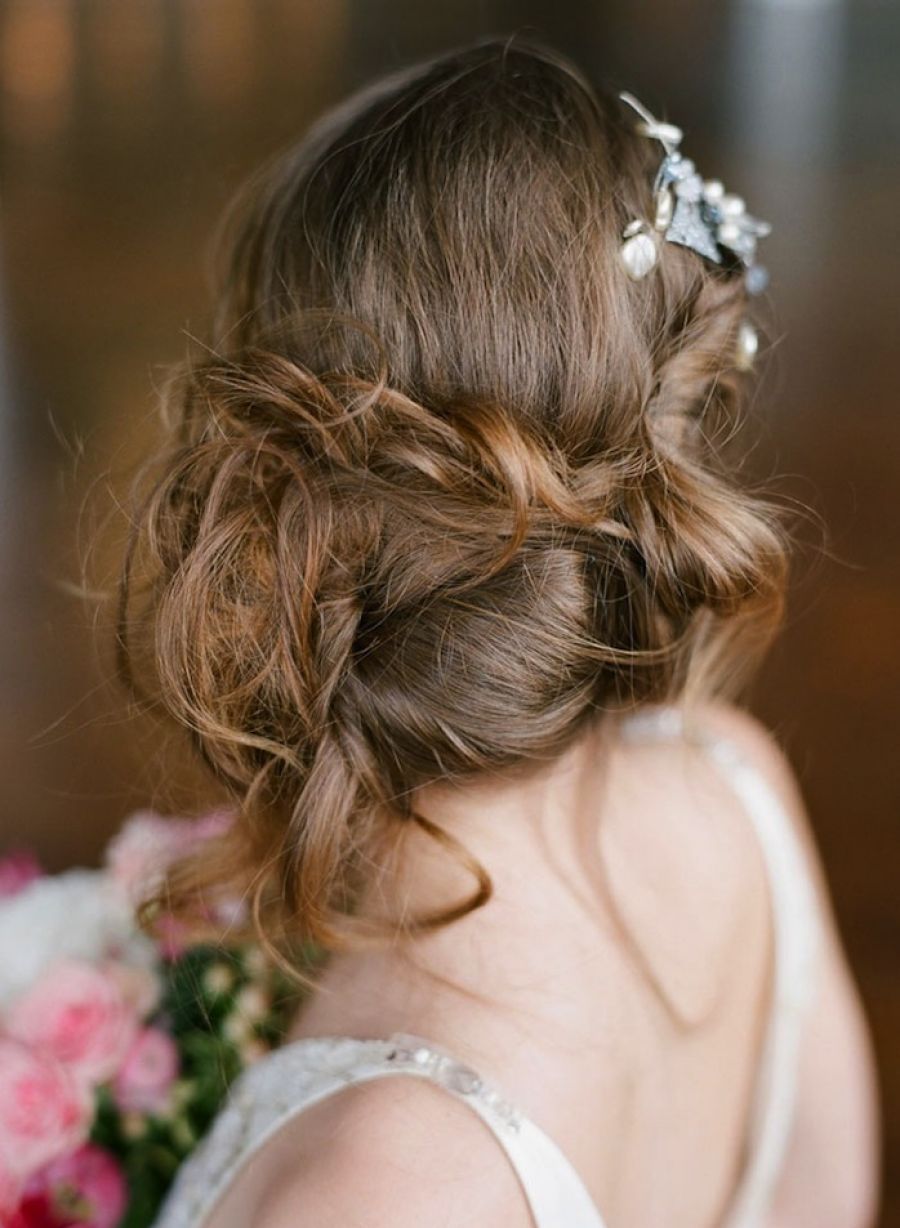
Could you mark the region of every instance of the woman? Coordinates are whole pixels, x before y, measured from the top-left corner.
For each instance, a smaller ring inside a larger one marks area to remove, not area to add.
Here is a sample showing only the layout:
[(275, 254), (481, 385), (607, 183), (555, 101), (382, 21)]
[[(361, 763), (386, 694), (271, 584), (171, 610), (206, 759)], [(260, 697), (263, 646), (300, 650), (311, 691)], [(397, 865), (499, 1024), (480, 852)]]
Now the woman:
[(282, 951), (306, 940), (330, 953), (285, 1045), (242, 1078), (206, 1145), (184, 1166), (159, 1227), (499, 1225), (509, 1228), (697, 1228), (701, 1225), (861, 1228), (873, 1222), (876, 1185), (874, 1083), (869, 1041), (796, 783), (773, 739), (724, 697), (735, 693), (779, 624), (786, 546), (774, 508), (730, 479), (725, 459), (754, 346), (748, 295), (761, 284), (754, 244), (766, 229), (680, 157), (678, 130), (593, 87), (550, 49), (517, 38), (479, 42), (377, 82), (325, 116), (297, 147), (264, 169), (231, 214), (212, 345), (169, 386), (174, 438), (136, 528), (153, 579), (143, 607), (124, 576), (122, 633), (126, 673), (146, 631), (161, 698), (236, 802), (237, 818), (217, 857), (183, 865), (169, 881), (167, 903), (190, 913), (198, 892), (245, 891), (263, 940)]

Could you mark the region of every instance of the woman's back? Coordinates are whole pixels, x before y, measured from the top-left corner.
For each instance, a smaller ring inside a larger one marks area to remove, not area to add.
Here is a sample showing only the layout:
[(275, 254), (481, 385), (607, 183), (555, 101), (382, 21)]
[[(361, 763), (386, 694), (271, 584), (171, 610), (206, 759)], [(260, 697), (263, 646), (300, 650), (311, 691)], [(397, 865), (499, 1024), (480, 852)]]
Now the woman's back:
[[(461, 935), (439, 971), (498, 998), (492, 1014), (434, 989), (424, 1017), (391, 1016), (390, 1023), (445, 1044), (498, 1083), (527, 1115), (543, 1127), (575, 1165), (609, 1223), (687, 1225), (709, 1222), (734, 1182), (738, 1134), (744, 1121), (765, 1008), (767, 935), (764, 872), (754, 834), (733, 795), (680, 744), (632, 748), (604, 773), (608, 783), (587, 802), (580, 829), (598, 839), (602, 858), (561, 839), (548, 853), (548, 870), (517, 879), (522, 908), (515, 911), (516, 927), (474, 939), (480, 960), (477, 970), (469, 968), (470, 951)], [(344, 1031), (327, 1001), (300, 1022), (308, 1036)], [(379, 1005), (374, 1019), (354, 1020), (353, 1035), (386, 1035)], [(347, 986), (345, 1001), (366, 999), (365, 985)], [(609, 907), (598, 871), (605, 865), (614, 905)], [(697, 1172), (701, 1162), (705, 1181), (684, 1186), (684, 1175)], [(377, 971), (382, 983), (394, 981), (389, 964)], [(570, 887), (555, 888), (557, 868)], [(487, 914), (472, 923), (490, 927)]]
[[(567, 917), (548, 942), (543, 909), (560, 910), (551, 869), (518, 884), (533, 917), (510, 930), (486, 914), (473, 942), (423, 954), (423, 965), (493, 999), (487, 1008), (440, 989), (388, 956), (334, 962), (266, 1085), (282, 1087), (280, 1128), (240, 1169), (219, 1199), (209, 1228), (301, 1222), (362, 1224), (476, 1223), (568, 1228), (758, 1225), (785, 1157), (789, 1117), (809, 996), (822, 976), (818, 905), (812, 906), (813, 867), (791, 861), (800, 845), (787, 806), (774, 790), (760, 803), (741, 799), (735, 789), (773, 789), (764, 765), (754, 762), (766, 740), (747, 719), (724, 711), (708, 714), (705, 745), (678, 736), (674, 709), (632, 721), (605, 769), (606, 787), (580, 828), (599, 838), (600, 860), (584, 847), (580, 873), (568, 861), (566, 840), (560, 841), (561, 875), (573, 885)], [(331, 1048), (317, 1037), (387, 1037), (409, 1031), (470, 1065), (559, 1147), (563, 1158), (526, 1154), (523, 1165), (539, 1186), (531, 1207), (513, 1169), (472, 1111), (427, 1080), (377, 1077), (397, 1070), (361, 1040)], [(775, 950), (788, 964), (793, 992), (772, 1001)], [(569, 1167), (587, 1195), (548, 1188), (549, 1170)], [(338, 1070), (327, 1097), (316, 1083), (330, 1067)], [(776, 1019), (787, 1033), (766, 1053)], [(781, 933), (775, 946), (770, 897)], [(552, 1214), (562, 1196), (568, 1214)], [(601, 865), (604, 881), (588, 882)]]

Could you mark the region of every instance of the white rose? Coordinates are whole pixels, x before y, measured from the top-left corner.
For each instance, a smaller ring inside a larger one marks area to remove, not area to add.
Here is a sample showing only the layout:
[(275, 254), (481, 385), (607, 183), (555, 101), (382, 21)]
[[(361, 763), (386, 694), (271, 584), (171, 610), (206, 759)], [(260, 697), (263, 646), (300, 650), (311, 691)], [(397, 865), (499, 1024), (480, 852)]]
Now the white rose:
[(235, 999), (235, 1008), (239, 1014), (252, 1021), (262, 1020), (269, 1012), (271, 1008), (271, 1000), (268, 994), (259, 986), (249, 983), (240, 990)]
[(126, 964), (152, 970), (158, 961), (154, 945), (137, 927), (132, 908), (124, 894), (102, 870), (73, 869), (57, 875), (42, 877), (14, 896), (0, 900), (0, 1011), (5, 1010), (22, 991), (36, 981), (49, 963), (65, 957), (98, 962), (114, 957)]

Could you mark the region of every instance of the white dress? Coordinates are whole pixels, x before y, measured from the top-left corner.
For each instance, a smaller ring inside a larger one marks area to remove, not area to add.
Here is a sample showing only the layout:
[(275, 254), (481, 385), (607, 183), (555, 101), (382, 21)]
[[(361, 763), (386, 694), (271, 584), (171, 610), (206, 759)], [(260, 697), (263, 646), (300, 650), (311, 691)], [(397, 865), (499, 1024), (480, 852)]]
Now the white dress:
[[(153, 1228), (202, 1228), (209, 1212), (247, 1161), (282, 1127), (308, 1107), (351, 1084), (397, 1074), (430, 1079), (469, 1105), (489, 1126), (519, 1178), (537, 1228), (609, 1228), (573, 1165), (549, 1136), (477, 1072), (426, 1038), (397, 1032), (386, 1038), (362, 1039), (337, 1036), (307, 1038), (285, 1044), (245, 1070), (233, 1084), (226, 1103), (205, 1139), (183, 1164)], [(752, 1101), (746, 1162), (722, 1228), (761, 1228), (787, 1145), (793, 1106), (798, 1052), (806, 1009), (811, 1000), (820, 930), (817, 901), (792, 821), (767, 783), (731, 742), (720, 736), (686, 728), (677, 709), (657, 707), (628, 718), (623, 730), (630, 739), (685, 737), (702, 748), (738, 795), (758, 834), (769, 877), (775, 938), (774, 992)]]

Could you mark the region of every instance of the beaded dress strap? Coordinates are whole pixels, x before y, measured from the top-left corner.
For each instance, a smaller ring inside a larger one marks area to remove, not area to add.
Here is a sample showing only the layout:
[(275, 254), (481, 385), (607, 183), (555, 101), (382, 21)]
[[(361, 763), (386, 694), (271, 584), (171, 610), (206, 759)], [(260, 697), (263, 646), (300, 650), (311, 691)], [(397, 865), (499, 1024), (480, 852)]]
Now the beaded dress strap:
[(412, 1034), (398, 1032), (387, 1038), (363, 1039), (344, 1037), (305, 1038), (282, 1046), (242, 1073), (233, 1085), (225, 1105), (204, 1140), (182, 1166), (153, 1228), (201, 1228), (214, 1206), (243, 1167), (274, 1134), (305, 1109), (346, 1087), (377, 1078), (400, 1074), (429, 1079), (468, 1104), (487, 1124), (508, 1156), (525, 1193), (537, 1228), (606, 1228), (603, 1220), (575, 1168), (553, 1140), (480, 1074), (440, 1046)]

